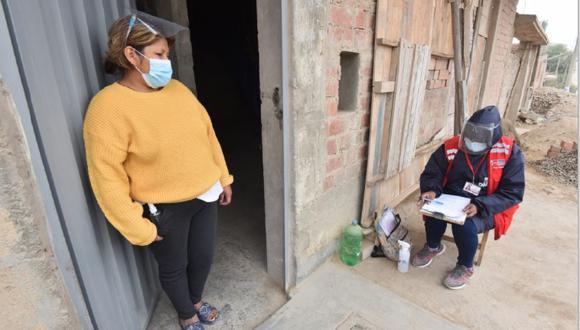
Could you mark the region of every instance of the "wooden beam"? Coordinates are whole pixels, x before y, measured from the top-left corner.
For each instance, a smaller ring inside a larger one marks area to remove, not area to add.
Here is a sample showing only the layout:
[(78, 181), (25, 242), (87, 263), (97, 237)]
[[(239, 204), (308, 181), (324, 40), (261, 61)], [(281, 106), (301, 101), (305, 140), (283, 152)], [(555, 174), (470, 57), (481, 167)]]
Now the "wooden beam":
[(466, 114), (465, 112), (467, 108), (466, 103), (467, 99), (465, 82), (463, 75), (463, 69), (462, 42), (461, 37), (462, 31), (461, 24), (461, 20), (459, 8), (459, 4), (457, 0), (450, 0), (452, 11), (452, 25), (453, 37), (454, 59), (455, 85), (456, 85), (455, 102), (455, 109), (454, 132), (455, 136), (461, 132), (465, 120)]
[(390, 93), (394, 91), (395, 89), (395, 81), (375, 81), (373, 84), (373, 92), (378, 93)]
[(378, 45), (393, 47), (398, 47), (399, 45), (399, 41), (397, 40), (389, 40), (386, 38), (377, 38), (376, 42), (377, 42)]

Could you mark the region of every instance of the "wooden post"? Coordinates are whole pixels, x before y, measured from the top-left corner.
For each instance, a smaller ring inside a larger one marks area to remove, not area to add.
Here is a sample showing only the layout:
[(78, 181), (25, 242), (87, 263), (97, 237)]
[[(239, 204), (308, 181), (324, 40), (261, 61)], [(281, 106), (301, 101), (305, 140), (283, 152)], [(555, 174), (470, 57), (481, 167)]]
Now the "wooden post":
[(571, 84), (574, 72), (577, 70), (575, 70), (576, 64), (576, 60), (578, 53), (578, 42), (576, 41), (575, 47), (573, 52), (571, 55), (569, 60), (565, 78), (565, 86), (569, 88)]
[(455, 92), (455, 107), (454, 130), (454, 134), (456, 135), (460, 134), (465, 121), (467, 105), (466, 104), (467, 99), (465, 81), (463, 75), (463, 61), (462, 50), (461, 33), (462, 29), (461, 27), (459, 5), (458, 0), (449, 0), (452, 8), (452, 29), (453, 37), (454, 59), (454, 65), (455, 83), (456, 87)]

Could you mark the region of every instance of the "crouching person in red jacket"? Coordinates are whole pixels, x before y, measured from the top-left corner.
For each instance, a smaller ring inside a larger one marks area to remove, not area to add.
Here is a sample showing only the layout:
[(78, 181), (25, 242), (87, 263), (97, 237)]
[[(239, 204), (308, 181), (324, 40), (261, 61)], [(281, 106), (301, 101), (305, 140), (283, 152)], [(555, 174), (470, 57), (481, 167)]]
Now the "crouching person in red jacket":
[[(478, 233), (493, 229), (496, 240), (505, 234), (520, 203), (523, 199), (525, 185), (524, 168), (524, 158), (522, 152), (512, 139), (503, 136), (501, 128), (501, 116), (496, 106), (489, 106), (474, 113), (465, 126), (461, 136), (456, 136), (448, 140), (432, 154), (420, 178), (421, 195), (419, 205), (427, 199), (433, 199), (444, 193), (471, 198), (471, 203), (464, 210), (468, 216), (464, 225), (452, 224), (452, 231), (458, 251), (457, 265), (446, 277), (443, 284), (450, 289), (461, 289), (466, 285), (474, 270), (473, 265), (478, 243)], [(412, 265), (421, 268), (429, 266), (434, 257), (442, 254), (446, 248), (441, 241), (447, 226), (447, 222), (425, 216), (426, 245), (413, 257)]]

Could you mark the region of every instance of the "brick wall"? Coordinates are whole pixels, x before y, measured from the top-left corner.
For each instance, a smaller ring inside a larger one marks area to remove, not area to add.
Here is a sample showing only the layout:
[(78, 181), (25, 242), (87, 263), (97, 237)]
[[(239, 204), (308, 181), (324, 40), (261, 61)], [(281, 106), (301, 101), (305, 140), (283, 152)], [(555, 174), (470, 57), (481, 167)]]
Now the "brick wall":
[[(376, 0), (314, 0), (306, 4), (297, 1), (292, 4), (291, 37), (291, 88), (289, 92), (292, 120), (294, 176), (293, 193), (295, 211), (292, 232), (294, 240), (292, 247), (298, 282), (336, 251), (341, 233), (353, 218), (358, 218), (361, 212), (368, 139), (373, 46)], [(347, 52), (349, 58), (358, 53), (358, 69), (353, 71), (352, 66), (346, 66), (351, 85), (357, 85), (357, 89), (347, 88), (349, 104), (350, 109), (339, 109), (339, 90), (341, 74), (341, 52)]]
[[(327, 192), (353, 178), (359, 177), (366, 168), (364, 162), (366, 158), (367, 151), (372, 75), (372, 57), (374, 30), (374, 19), (375, 1), (363, 0), (331, 0), (329, 4), (328, 31), (325, 50), (326, 76), (326, 117), (325, 121), (326, 135), (326, 162), (324, 178), (322, 185), (323, 192)], [(360, 59), (358, 88), (356, 108), (343, 111), (338, 109), (339, 99), (339, 86), (341, 74), (340, 55), (343, 51), (358, 53)]]

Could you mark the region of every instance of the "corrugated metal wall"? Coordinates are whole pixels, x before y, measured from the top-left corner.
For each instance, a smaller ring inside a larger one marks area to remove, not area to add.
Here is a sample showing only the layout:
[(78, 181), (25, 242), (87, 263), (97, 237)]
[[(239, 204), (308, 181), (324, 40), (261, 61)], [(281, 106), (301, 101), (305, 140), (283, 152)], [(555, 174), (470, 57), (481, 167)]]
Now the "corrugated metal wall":
[(94, 327), (101, 329), (144, 329), (153, 310), (156, 298), (160, 291), (153, 260), (147, 249), (130, 246), (106, 221), (94, 201), (87, 177), (82, 138), (82, 120), (87, 105), (91, 97), (113, 78), (104, 76), (101, 66), (101, 60), (106, 48), (108, 26), (135, 4), (129, 0), (2, 0), (4, 11), (11, 29), (13, 45), (17, 53), (22, 79), (27, 95), (32, 118), (43, 159), (62, 226), (75, 262), (76, 269)]

